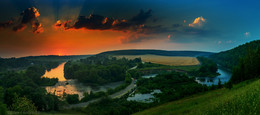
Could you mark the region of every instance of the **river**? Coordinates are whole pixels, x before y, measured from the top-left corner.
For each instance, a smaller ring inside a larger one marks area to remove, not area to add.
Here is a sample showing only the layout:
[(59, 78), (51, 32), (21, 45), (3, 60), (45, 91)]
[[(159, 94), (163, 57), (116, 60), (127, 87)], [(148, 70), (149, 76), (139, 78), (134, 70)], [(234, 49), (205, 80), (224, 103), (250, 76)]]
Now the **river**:
[(66, 62), (64, 62), (57, 67), (48, 71), (46, 69), (45, 75), (44, 73), (43, 77), (53, 78), (57, 78), (59, 79), (58, 83), (53, 86), (48, 86), (44, 88), (48, 91), (47, 92), (53, 93), (58, 96), (62, 96), (64, 94), (62, 93), (71, 94), (78, 94), (80, 99), (81, 99), (85, 96), (83, 96), (84, 92), (90, 93), (90, 91), (94, 92), (103, 91), (107, 91), (107, 89), (112, 88), (112, 89), (115, 88), (124, 83), (124, 81), (116, 82), (111, 83), (97, 87), (95, 87), (87, 86), (81, 83), (74, 79), (65, 79), (64, 74), (64, 66)]
[(215, 85), (217, 85), (219, 81), (220, 78), (221, 84), (223, 84), (229, 81), (232, 75), (233, 74), (229, 72), (222, 69), (218, 69), (217, 72), (221, 75), (214, 77), (196, 77), (195, 80), (196, 81), (201, 84), (204, 84), (208, 86)]
[[(195, 81), (201, 84), (206, 84), (204, 85), (210, 86), (214, 84), (215, 85), (217, 85), (219, 81), (220, 78), (221, 84), (223, 84), (229, 81), (232, 75), (231, 73), (222, 69), (218, 69), (217, 72), (221, 75), (214, 77), (197, 77), (196, 76)], [(153, 96), (153, 91), (152, 93), (142, 94), (135, 94), (131, 96), (128, 97), (127, 100), (136, 100), (134, 101), (149, 103), (154, 101), (152, 100), (156, 97)], [(145, 75), (141, 77), (144, 78), (148, 78), (155, 77), (157, 77), (155, 76), (159, 74), (148, 74), (150, 75)], [(160, 93), (162, 92), (158, 90), (156, 93)]]

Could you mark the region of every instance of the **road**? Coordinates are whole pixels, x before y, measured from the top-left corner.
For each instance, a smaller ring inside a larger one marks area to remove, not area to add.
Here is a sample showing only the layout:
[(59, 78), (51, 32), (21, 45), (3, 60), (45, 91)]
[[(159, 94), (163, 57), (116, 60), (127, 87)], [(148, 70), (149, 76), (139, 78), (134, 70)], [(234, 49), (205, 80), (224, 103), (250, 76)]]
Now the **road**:
[[(130, 91), (135, 88), (134, 80), (133, 79), (130, 85), (129, 85), (124, 89), (120, 91), (108, 96), (109, 97), (113, 99), (115, 98), (119, 98), (124, 95), (128, 93)], [(96, 98), (98, 99), (89, 100), (91, 101), (76, 104), (72, 104), (68, 106), (64, 107), (64, 109), (68, 109), (81, 107), (85, 107), (89, 105), (91, 103), (93, 103), (98, 101), (102, 98)]]

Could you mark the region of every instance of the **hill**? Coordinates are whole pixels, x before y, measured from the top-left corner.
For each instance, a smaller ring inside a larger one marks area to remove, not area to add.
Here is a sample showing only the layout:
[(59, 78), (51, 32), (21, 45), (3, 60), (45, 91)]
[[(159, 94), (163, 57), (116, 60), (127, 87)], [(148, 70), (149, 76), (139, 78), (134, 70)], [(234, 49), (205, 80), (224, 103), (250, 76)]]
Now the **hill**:
[(100, 54), (117, 55), (144, 55), (149, 54), (153, 55), (170, 56), (186, 56), (193, 57), (202, 56), (206, 56), (206, 57), (215, 53), (210, 52), (196, 51), (173, 51), (159, 50), (147, 49), (149, 50), (135, 49), (130, 49), (128, 50), (122, 50), (108, 51), (100, 53)]
[(85, 58), (91, 56), (89, 55), (75, 55), (63, 56), (51, 55), (47, 55), (45, 56), (32, 56), (16, 58), (0, 58), (0, 72), (10, 70), (20, 70), (25, 69), (30, 66), (35, 65), (42, 65), (44, 66), (49, 70), (56, 67), (61, 63), (70, 60), (77, 60)]
[(186, 98), (171, 102), (152, 108), (146, 110), (135, 114), (138, 115), (148, 115), (167, 114), (171, 114), (175, 115), (182, 114), (190, 114), (194, 115), (209, 114), (242, 114), (240, 115), (246, 114), (250, 115), (251, 114), (260, 114), (260, 109), (259, 111), (260, 103), (260, 80), (258, 79), (254, 79), (254, 80), (242, 82), (239, 84), (235, 85), (232, 89), (228, 89), (224, 88), (207, 92), (199, 94), (196, 94), (187, 98)]
[(238, 64), (240, 59), (240, 58), (244, 57), (247, 53), (249, 49), (258, 49), (256, 48), (260, 47), (260, 40), (254, 40), (256, 41), (252, 41), (248, 43), (242, 44), (244, 45), (239, 45), (239, 46), (229, 50), (220, 52), (209, 56), (212, 59), (217, 63), (222, 66), (230, 70), (232, 70), (234, 66)]

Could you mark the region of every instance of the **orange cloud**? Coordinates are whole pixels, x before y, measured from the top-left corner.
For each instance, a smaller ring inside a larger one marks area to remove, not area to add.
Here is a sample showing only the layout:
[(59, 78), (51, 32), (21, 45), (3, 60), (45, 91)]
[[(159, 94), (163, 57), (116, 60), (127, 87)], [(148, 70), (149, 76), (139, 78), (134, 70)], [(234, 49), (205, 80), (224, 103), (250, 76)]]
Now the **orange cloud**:
[(189, 24), (190, 27), (201, 27), (203, 24), (204, 23), (206, 22), (206, 19), (201, 16), (201, 17), (196, 18), (193, 22), (194, 23)]
[(36, 22), (32, 24), (33, 32), (34, 33), (40, 33), (44, 32), (44, 30), (41, 24), (41, 23)]
[(65, 30), (72, 28), (70, 26), (70, 24), (72, 20), (67, 20), (69, 21), (62, 22), (59, 20), (54, 24), (54, 28), (58, 29), (59, 28), (61, 27)]
[(21, 22), (18, 22), (18, 25), (17, 25), (13, 27), (13, 31), (18, 32), (18, 31), (22, 31), (26, 28), (28, 24), (32, 24), (31, 25), (33, 29), (33, 33), (40, 33), (44, 31), (42, 25), (39, 21), (37, 17), (41, 16), (40, 15), (39, 11), (34, 7), (30, 8), (28, 8), (24, 10), (21, 14)]

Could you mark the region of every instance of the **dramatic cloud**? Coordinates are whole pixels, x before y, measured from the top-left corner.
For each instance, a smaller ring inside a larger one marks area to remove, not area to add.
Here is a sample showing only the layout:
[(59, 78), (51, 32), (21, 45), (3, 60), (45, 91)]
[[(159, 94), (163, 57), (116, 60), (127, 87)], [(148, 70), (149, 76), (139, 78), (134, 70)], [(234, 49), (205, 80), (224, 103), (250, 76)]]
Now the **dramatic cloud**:
[(9, 27), (13, 25), (13, 21), (7, 21), (9, 22), (0, 23), (0, 29), (3, 29)]
[(40, 22), (39, 24), (38, 20), (36, 23), (35, 21), (32, 25), (33, 31), (33, 33), (40, 33), (44, 32), (43, 28), (41, 24)]
[[(38, 20), (37, 17), (41, 16), (40, 15), (39, 11), (36, 8), (32, 7), (33, 8), (28, 8), (21, 13), (21, 18), (22, 16), (21, 20), (17, 20), (19, 21), (15, 23), (17, 23), (16, 26), (13, 27), (13, 31), (20, 31), (24, 30), (27, 26), (28, 24), (32, 24), (31, 25), (33, 29), (33, 33), (40, 33), (44, 31), (41, 24)], [(9, 22), (6, 26), (9, 24), (10, 24)]]
[(188, 25), (191, 27), (201, 27), (203, 24), (204, 23), (206, 22), (206, 18), (205, 20), (202, 16), (197, 18), (193, 21), (194, 22)]
[(55, 26), (56, 28), (63, 27), (65, 30), (70, 29), (80, 29), (99, 30), (108, 30), (127, 31), (141, 31), (141, 29), (145, 26), (143, 25), (147, 22), (148, 18), (152, 16), (151, 14), (151, 10), (149, 10), (146, 12), (145, 13), (142, 9), (140, 12), (140, 13), (135, 16), (128, 21), (124, 19), (116, 19), (108, 17), (100, 16), (102, 15), (91, 14), (88, 16), (79, 16), (76, 22), (73, 23), (70, 21), (61, 22), (60, 20), (56, 22)]

